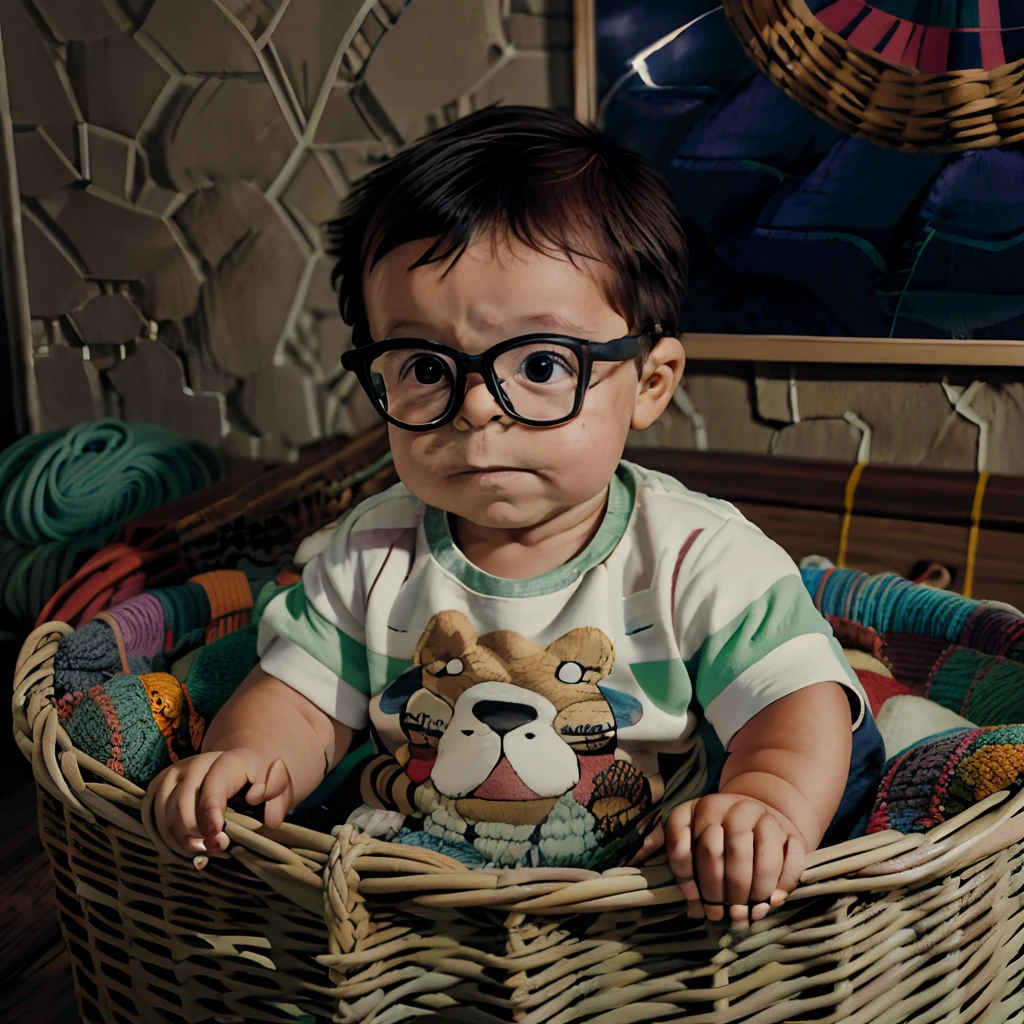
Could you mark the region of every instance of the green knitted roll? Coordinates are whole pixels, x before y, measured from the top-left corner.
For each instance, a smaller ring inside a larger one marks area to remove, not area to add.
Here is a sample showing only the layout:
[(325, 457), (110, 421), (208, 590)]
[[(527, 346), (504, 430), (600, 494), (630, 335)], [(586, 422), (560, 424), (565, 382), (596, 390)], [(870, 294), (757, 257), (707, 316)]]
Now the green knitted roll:
[(1011, 723), (1024, 722), (1024, 667), (1020, 663), (993, 657), (991, 666), (968, 693), (963, 714), (970, 721), (980, 726), (991, 726)]
[(991, 657), (963, 647), (958, 647), (953, 649), (939, 667), (927, 690), (927, 698), (958, 714), (965, 715), (964, 706), (968, 691), (977, 674), (984, 664), (991, 661)]
[(979, 726), (994, 726), (1012, 722), (1024, 721), (1024, 664), (962, 647), (954, 647), (939, 665), (928, 687), (927, 697)]
[(259, 620), (270, 601), (282, 588), (273, 582), (266, 582), (256, 597), (250, 623), (220, 638), (177, 661), (171, 671), (180, 679), (184, 676), (189, 696), (195, 709), (208, 723), (258, 663), (257, 644)]
[(75, 746), (137, 785), (144, 787), (170, 762), (167, 744), (154, 718), (144, 684), (137, 675), (122, 675), (109, 679), (106, 683), (92, 687), (77, 700), (64, 721), (64, 727)]
[(194, 708), (208, 723), (220, 709), (258, 662), (257, 647), (258, 626), (250, 623), (197, 650), (188, 672), (186, 687)]

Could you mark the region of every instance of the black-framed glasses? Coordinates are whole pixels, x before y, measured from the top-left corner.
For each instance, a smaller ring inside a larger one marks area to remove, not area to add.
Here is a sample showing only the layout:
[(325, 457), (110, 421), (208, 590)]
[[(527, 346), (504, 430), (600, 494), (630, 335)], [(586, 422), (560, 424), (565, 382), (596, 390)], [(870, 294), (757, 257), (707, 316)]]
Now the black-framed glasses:
[(509, 417), (531, 426), (553, 426), (573, 419), (579, 412), (589, 384), (593, 362), (619, 362), (636, 358), (645, 334), (631, 335), (600, 344), (560, 335), (529, 334), (501, 342), (474, 356), (432, 341), (407, 338), (388, 339), (350, 350), (342, 355), (342, 366), (356, 374), (375, 408), (388, 422), (411, 431), (428, 431), (452, 422), (462, 404), (469, 374), (480, 374), (490, 394)]

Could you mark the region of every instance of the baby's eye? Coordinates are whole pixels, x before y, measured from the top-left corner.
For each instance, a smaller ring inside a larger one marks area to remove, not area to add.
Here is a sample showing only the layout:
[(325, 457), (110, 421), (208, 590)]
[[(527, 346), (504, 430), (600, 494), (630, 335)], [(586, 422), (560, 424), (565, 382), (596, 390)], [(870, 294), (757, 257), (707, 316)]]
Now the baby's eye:
[(538, 384), (551, 383), (561, 381), (573, 373), (572, 369), (558, 353), (547, 351), (539, 351), (528, 354), (521, 362), (518, 373), (531, 383)]
[(450, 379), (450, 375), (447, 364), (440, 357), (430, 354), (418, 354), (405, 362), (399, 375), (399, 383), (408, 383), (408, 379), (411, 374), (417, 384), (424, 386), (433, 386)]

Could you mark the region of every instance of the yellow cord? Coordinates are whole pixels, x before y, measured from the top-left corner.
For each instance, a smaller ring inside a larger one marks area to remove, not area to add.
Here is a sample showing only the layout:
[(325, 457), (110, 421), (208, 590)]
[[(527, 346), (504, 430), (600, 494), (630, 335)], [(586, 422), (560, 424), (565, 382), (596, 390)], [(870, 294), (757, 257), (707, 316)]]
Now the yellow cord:
[(964, 597), (972, 597), (977, 550), (979, 538), (982, 507), (984, 495), (989, 476), (988, 471), (981, 471), (978, 476), (971, 513), (971, 524), (969, 534), (964, 582), (962, 592)]
[(837, 568), (845, 568), (850, 529), (853, 511), (854, 499), (859, 482), (867, 463), (859, 462), (853, 468), (847, 482), (844, 500), (844, 510), (841, 528), (836, 564)]

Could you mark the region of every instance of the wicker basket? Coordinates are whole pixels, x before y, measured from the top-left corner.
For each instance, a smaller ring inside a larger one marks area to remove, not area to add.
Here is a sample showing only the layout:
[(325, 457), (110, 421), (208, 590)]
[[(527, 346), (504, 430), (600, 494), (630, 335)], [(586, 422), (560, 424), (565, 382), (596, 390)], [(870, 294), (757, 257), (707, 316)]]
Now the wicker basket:
[(437, 1021), (630, 1024), (643, 1021), (748, 1022), (998, 1022), (1024, 1019), (1024, 793), (995, 795), (927, 834), (882, 833), (818, 852), (787, 904), (744, 933), (688, 919), (664, 861), (639, 869), (475, 871), (430, 851), (376, 841), (344, 825), (332, 836), (286, 824), (273, 832), (254, 819), (228, 812), (232, 860), (212, 862), (203, 872), (166, 849), (155, 830), (146, 793), (72, 746), (50, 701), (54, 653), (69, 625), (51, 622), (29, 635), (17, 664), (13, 730), (38, 782), (41, 834), (53, 867), (62, 929), (71, 954), (83, 1022), (371, 1021), (383, 1024), (437, 1015)]
[(792, 98), (841, 131), (870, 140), (885, 147), (908, 151), (941, 153), (1019, 143), (1024, 136), (1024, 61), (1019, 60), (994, 69), (923, 73), (885, 61), (876, 54), (859, 50), (838, 34), (825, 27), (809, 10), (804, 0), (724, 0), (724, 13), (749, 57)]

